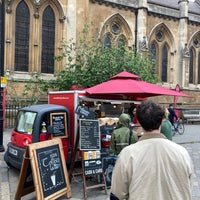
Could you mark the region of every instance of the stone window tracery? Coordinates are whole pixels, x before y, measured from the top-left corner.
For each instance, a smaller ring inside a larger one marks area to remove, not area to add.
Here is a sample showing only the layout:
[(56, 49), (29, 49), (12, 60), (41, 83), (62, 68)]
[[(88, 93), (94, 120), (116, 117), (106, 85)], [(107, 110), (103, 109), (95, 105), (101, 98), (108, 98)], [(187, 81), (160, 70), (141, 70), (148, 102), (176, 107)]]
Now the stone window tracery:
[(174, 68), (173, 64), (173, 60), (174, 52), (175, 52), (173, 44), (174, 44), (173, 37), (170, 30), (164, 23), (158, 25), (149, 37), (149, 50), (151, 54), (151, 60), (155, 61), (155, 69), (157, 74), (161, 81), (166, 83), (175, 81), (172, 75), (173, 74), (171, 74)]
[(118, 47), (121, 47), (126, 46), (126, 39), (124, 35), (121, 35), (118, 39)]
[(189, 80), (188, 80), (190, 84), (195, 84), (193, 85), (200, 84), (200, 47), (200, 32), (198, 32), (192, 37), (190, 42), (188, 46), (189, 46), (189, 76)]
[(104, 39), (104, 44), (105, 46), (110, 48), (112, 43), (111, 40), (112, 42), (111, 35), (108, 33), (107, 33)]
[(114, 22), (110, 23), (110, 26), (107, 26), (107, 31), (108, 31), (105, 35), (104, 40), (103, 42), (105, 46), (109, 47), (116, 46), (118, 47), (122, 46), (126, 46), (127, 45), (127, 41), (126, 37), (123, 33), (122, 28), (118, 23)]
[(111, 23), (111, 30), (113, 34), (118, 35), (119, 35), (121, 31), (119, 25), (117, 23), (113, 23), (112, 25)]
[(104, 45), (111, 47), (119, 47), (123, 45), (124, 46), (131, 47), (133, 46), (133, 42), (132, 33), (130, 28), (125, 20), (121, 15), (117, 14), (116, 14), (112, 16), (107, 20), (102, 28), (101, 32), (100, 33), (100, 39)]
[[(7, 0), (5, 4), (7, 14), (9, 14), (8, 22), (13, 22), (8, 34), (7, 44), (13, 53), (12, 54), (12, 58), (10, 60), (6, 59), (6, 64), (11, 71), (14, 78), (15, 76), (20, 79), (29, 79), (33, 73), (37, 72), (46, 73), (51, 76), (54, 72), (54, 70), (61, 70), (62, 67), (60, 63), (59, 64), (55, 62), (54, 57), (56, 55), (61, 51), (56, 45), (61, 40), (64, 38), (63, 35), (62, 23), (65, 21), (63, 9), (57, 0), (53, 1), (43, 0), (38, 1), (34, 0), (29, 1), (21, 0), (17, 1), (11, 0)], [(47, 77), (46, 75), (43, 76)]]
[(156, 34), (156, 37), (157, 41), (162, 42), (164, 40), (164, 36), (163, 32), (159, 30)]
[(198, 38), (194, 38), (193, 41), (194, 46), (197, 48), (199, 48), (200, 46), (200, 42)]

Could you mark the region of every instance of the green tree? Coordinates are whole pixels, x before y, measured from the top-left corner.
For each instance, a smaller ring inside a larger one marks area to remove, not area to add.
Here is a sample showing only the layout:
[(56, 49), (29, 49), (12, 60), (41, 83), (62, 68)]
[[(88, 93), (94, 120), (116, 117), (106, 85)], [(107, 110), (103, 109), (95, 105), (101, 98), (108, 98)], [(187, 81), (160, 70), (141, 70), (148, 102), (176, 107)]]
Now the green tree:
[[(78, 87), (90, 87), (105, 81), (120, 72), (124, 70), (128, 72), (133, 73), (141, 77), (141, 81), (142, 80), (152, 83), (156, 83), (158, 80), (156, 72), (155, 74), (154, 63), (149, 59), (150, 55), (143, 56), (139, 53), (136, 53), (134, 49), (128, 49), (123, 45), (108, 47), (105, 46), (94, 38), (88, 38), (88, 34), (89, 26), (85, 26), (84, 30), (82, 32), (83, 37), (80, 40), (78, 44), (74, 43), (72, 40), (68, 42), (63, 42), (62, 47), (63, 50), (61, 55), (54, 56), (57, 61), (66, 60), (65, 66), (63, 70), (55, 73), (55, 79), (48, 81), (43, 80), (41, 76), (37, 75), (32, 78), (26, 85), (25, 89), (24, 94), (30, 94), (30, 91), (34, 91), (34, 95), (36, 95), (36, 89), (35, 83), (38, 83), (37, 91), (48, 91), (48, 89), (55, 90), (68, 90), (70, 86), (75, 85)], [(31, 99), (39, 99), (32, 96)]]
[[(56, 74), (56, 79), (54, 83), (58, 89), (63, 90), (67, 89), (74, 84), (78, 86), (89, 87), (98, 84), (107, 80), (111, 77), (124, 70), (137, 75), (141, 77), (141, 79), (148, 82), (155, 83), (158, 81), (157, 75), (154, 68), (154, 63), (149, 60), (149, 54), (144, 57), (139, 53), (137, 53), (133, 50), (127, 50), (126, 47), (106, 47), (102, 45), (97, 44), (93, 46), (86, 45), (85, 43), (77, 47), (71, 48), (71, 51), (73, 48), (74, 53), (69, 51), (68, 45), (65, 46), (65, 53), (61, 56), (56, 57), (57, 61), (66, 56), (68, 61), (66, 68), (60, 72)], [(74, 54), (74, 57), (70, 56)]]

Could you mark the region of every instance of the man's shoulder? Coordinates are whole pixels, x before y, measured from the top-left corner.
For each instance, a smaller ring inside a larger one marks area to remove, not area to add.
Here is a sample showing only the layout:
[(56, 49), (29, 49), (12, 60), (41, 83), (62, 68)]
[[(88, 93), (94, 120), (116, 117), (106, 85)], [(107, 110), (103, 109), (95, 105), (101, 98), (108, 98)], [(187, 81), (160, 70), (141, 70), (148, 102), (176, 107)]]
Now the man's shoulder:
[(176, 143), (173, 141), (167, 139), (162, 141), (161, 140), (161, 145), (162, 145), (164, 149), (165, 147), (168, 151), (177, 152), (178, 154), (181, 153), (184, 155), (184, 154), (188, 154), (188, 152), (186, 148), (181, 145)]

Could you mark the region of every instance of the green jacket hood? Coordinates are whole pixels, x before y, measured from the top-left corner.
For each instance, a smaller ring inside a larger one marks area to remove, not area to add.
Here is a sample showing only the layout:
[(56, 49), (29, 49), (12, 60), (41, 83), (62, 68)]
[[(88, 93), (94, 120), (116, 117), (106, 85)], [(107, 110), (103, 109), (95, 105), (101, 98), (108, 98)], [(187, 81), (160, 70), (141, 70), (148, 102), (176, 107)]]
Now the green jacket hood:
[(131, 119), (130, 120), (130, 116), (127, 114), (124, 113), (120, 115), (118, 123), (116, 128), (125, 127), (129, 128)]

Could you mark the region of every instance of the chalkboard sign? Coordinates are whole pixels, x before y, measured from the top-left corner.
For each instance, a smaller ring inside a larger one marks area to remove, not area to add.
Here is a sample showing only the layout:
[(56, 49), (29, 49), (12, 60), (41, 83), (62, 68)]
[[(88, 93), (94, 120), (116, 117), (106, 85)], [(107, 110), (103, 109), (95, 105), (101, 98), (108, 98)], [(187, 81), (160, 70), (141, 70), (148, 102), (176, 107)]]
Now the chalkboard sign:
[(50, 125), (53, 126), (53, 136), (56, 137), (64, 137), (68, 136), (67, 127), (67, 123), (66, 114), (65, 112), (61, 113), (62, 112), (58, 113), (51, 113), (50, 116)]
[(15, 197), (15, 199), (19, 199), (28, 193), (28, 187), (30, 192), (34, 191), (33, 188), (36, 191), (37, 199), (44, 199), (46, 200), (55, 199), (64, 195), (66, 195), (69, 199), (71, 196), (71, 192), (69, 180), (65, 162), (64, 155), (62, 148), (62, 144), (60, 139), (54, 139), (46, 141), (35, 143), (28, 146), (28, 153), (26, 152), (22, 167), (20, 174), (20, 179)]
[(94, 119), (95, 118), (95, 114), (92, 112), (83, 107), (79, 106), (78, 105), (75, 111), (76, 114), (80, 115), (81, 118), (90, 119)]
[(84, 162), (84, 174), (85, 176), (89, 176), (97, 174), (102, 174), (103, 172), (102, 160), (100, 158), (98, 159), (86, 160), (82, 161)]
[(37, 158), (38, 162), (38, 166), (41, 180), (42, 186), (43, 194), (45, 198), (58, 191), (65, 188), (67, 186), (66, 183), (64, 176), (61, 158), (60, 155), (59, 146), (57, 145), (52, 145), (54, 146), (50, 146), (38, 149), (36, 151)]
[(84, 120), (80, 120), (80, 150), (100, 150), (101, 146), (100, 145), (100, 131), (99, 122), (98, 120), (94, 120), (82, 119)]

